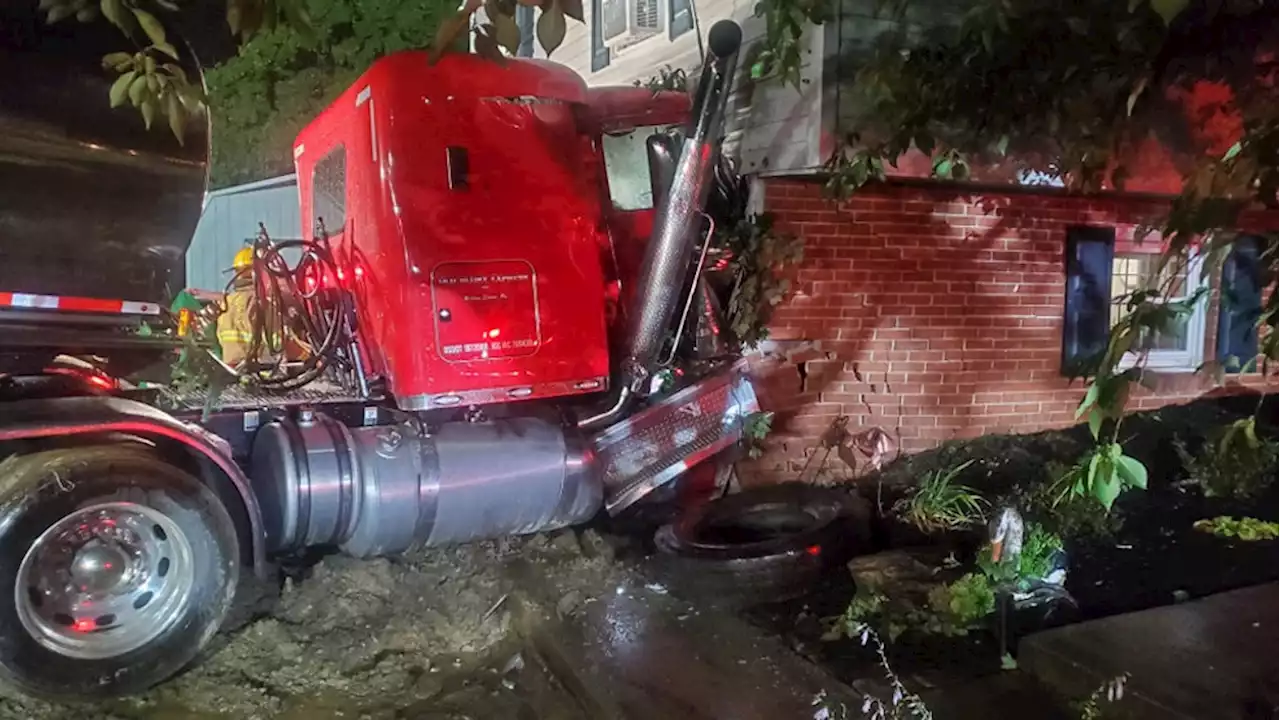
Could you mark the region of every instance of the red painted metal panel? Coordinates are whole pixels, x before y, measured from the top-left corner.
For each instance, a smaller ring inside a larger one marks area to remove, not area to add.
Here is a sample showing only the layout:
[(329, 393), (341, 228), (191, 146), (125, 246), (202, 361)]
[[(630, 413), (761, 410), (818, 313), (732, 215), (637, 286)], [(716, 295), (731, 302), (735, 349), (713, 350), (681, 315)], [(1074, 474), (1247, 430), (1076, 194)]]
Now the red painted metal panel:
[(499, 66), (467, 55), (447, 56), (433, 65), (423, 53), (403, 53), (383, 58), (301, 134), (295, 146), (304, 223), (315, 213), (311, 175), (316, 163), (338, 143), (346, 147), (346, 221), (335, 237), (336, 253), (356, 298), (373, 369), (386, 375), (392, 394), (407, 408), (457, 403), (456, 397), (496, 397), (476, 392), (518, 387), (520, 399), (593, 391), (609, 373), (604, 310), (605, 287), (600, 248), (608, 247), (598, 185), (589, 169), (597, 161), (593, 144), (579, 125), (587, 90), (576, 74), (558, 65), (534, 61), (509, 61)]

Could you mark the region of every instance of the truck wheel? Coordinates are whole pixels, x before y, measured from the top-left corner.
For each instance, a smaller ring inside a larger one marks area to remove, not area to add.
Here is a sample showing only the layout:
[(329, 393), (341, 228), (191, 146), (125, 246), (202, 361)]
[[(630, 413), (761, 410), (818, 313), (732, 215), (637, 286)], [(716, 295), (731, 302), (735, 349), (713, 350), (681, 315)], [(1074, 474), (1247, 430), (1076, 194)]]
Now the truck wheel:
[(124, 445), (53, 450), (11, 458), (0, 464), (0, 642), (0, 675), (28, 693), (48, 697), (105, 697), (141, 691), (171, 676), (195, 658), (217, 631), (232, 603), (240, 570), (238, 541), (232, 520), (213, 492), (191, 475), (139, 449)]

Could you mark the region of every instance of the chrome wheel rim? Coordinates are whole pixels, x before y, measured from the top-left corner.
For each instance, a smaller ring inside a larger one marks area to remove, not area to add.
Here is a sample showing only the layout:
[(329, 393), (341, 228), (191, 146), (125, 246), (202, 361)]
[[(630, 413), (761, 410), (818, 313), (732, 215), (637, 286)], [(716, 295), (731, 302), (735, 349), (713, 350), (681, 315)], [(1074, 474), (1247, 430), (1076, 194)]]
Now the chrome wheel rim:
[(20, 565), (15, 592), (17, 614), (25, 629), (42, 647), (65, 656), (81, 659), (101, 659), (123, 655), (148, 643), (171, 627), (183, 614), (190, 600), (196, 578), (190, 541), (173, 520), (154, 508), (130, 502), (101, 503), (77, 510), (47, 529), (30, 547)]

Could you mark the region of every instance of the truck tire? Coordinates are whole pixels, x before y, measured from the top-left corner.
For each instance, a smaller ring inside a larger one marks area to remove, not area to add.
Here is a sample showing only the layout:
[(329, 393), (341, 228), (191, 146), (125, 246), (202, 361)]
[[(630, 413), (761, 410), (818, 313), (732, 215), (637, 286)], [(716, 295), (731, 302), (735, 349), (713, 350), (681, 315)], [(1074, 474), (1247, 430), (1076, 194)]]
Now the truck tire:
[(232, 520), (214, 493), (193, 476), (135, 446), (120, 445), (61, 449), (10, 457), (0, 465), (0, 678), (32, 695), (57, 699), (109, 697), (143, 691), (181, 670), (207, 646), (229, 611), (235, 595), (239, 570), (239, 543)]
[(683, 593), (734, 608), (788, 600), (808, 593), (832, 564), (842, 558), (844, 553), (840, 521), (847, 516), (844, 493), (797, 483), (755, 488), (705, 504), (659, 529), (655, 536), (655, 566), (661, 577)]

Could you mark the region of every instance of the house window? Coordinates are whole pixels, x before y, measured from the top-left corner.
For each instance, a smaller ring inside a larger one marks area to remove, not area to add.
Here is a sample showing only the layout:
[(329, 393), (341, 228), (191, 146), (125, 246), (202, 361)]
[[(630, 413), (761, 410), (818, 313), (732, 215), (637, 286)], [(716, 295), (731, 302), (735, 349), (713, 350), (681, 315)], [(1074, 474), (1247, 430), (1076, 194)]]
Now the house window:
[[(1186, 300), (1201, 286), (1200, 259), (1196, 258), (1182, 268), (1167, 268), (1157, 277), (1161, 255), (1143, 252), (1142, 254), (1122, 254), (1114, 257), (1111, 270), (1111, 306), (1108, 323), (1113, 327), (1127, 312), (1126, 301), (1132, 292), (1148, 289), (1161, 292), (1161, 302)], [(1146, 366), (1155, 369), (1195, 369), (1202, 363), (1204, 344), (1205, 301), (1201, 300), (1190, 314), (1179, 316), (1166, 327), (1159, 329), (1144, 329), (1134, 345), (1134, 350), (1124, 361), (1129, 364), (1135, 363), (1142, 354), (1146, 354)]]
[(593, 44), (593, 70), (598, 70), (607, 65), (611, 55), (646, 39), (661, 33), (666, 29), (667, 9), (670, 0), (595, 0), (593, 6), (596, 11), (592, 16)]
[(345, 167), (345, 148), (340, 145), (333, 149), (318, 162), (313, 169), (312, 184), (313, 212), (319, 222), (322, 218), (326, 231), (333, 234), (341, 232), (345, 223), (345, 192), (346, 188)]

